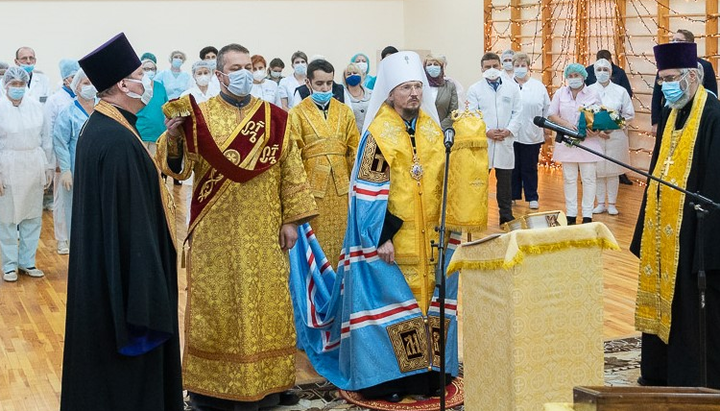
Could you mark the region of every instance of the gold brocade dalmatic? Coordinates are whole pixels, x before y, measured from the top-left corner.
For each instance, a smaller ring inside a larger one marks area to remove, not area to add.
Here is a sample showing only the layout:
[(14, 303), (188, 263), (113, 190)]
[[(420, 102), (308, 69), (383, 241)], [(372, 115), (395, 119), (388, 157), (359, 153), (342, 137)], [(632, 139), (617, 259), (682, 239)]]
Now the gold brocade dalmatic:
[[(640, 255), (640, 268), (635, 317), (636, 327), (639, 331), (656, 335), (667, 344), (669, 340), (672, 308), (679, 257), (680, 247), (679, 240), (684, 211), (685, 194), (661, 185), (654, 181), (649, 182), (646, 195), (645, 219), (643, 228)], [(660, 151), (653, 171), (653, 175), (685, 189), (691, 168), (695, 143), (698, 133), (700, 120), (707, 98), (707, 92), (700, 86), (693, 100), (691, 111), (683, 129), (674, 130), (678, 110), (673, 109), (668, 117), (662, 137)]]
[[(394, 109), (383, 103), (368, 130), (374, 139), (390, 169), (390, 192), (388, 198), (388, 211), (403, 220), (402, 226), (392, 239), (395, 251), (395, 259), (423, 312), (427, 312), (434, 289), (435, 281), (435, 265), (438, 253), (431, 249), (430, 240), (439, 241), (439, 236), (435, 229), (439, 222), (443, 180), (444, 158), (443, 134), (438, 124), (421, 110), (417, 121), (415, 135), (417, 156), (423, 169), (423, 174), (419, 181), (415, 180), (410, 173), (413, 163), (413, 148), (403, 120)], [(430, 260), (434, 251), (435, 261)]]
[[(282, 154), (276, 165), (245, 183), (227, 182), (224, 190), (215, 195), (214, 203), (197, 223), (189, 239), (190, 248), (187, 267), (188, 287), (183, 364), (183, 380), (186, 390), (208, 396), (238, 401), (256, 401), (269, 394), (286, 390), (295, 383), (295, 338), (292, 309), (288, 287), (289, 262), (286, 254), (279, 248), (278, 237), (281, 225), (287, 223), (304, 223), (317, 214), (316, 205), (311, 195), (298, 149), (286, 135), (283, 144)], [(199, 105), (215, 142), (221, 147), (244, 118), (258, 107), (254, 100), (244, 109), (236, 109), (219, 96)], [(158, 140), (158, 156), (167, 175), (184, 180), (194, 170), (196, 181), (212, 169), (202, 156), (183, 156), (183, 171), (175, 174), (164, 160), (167, 153), (167, 138), (165, 134)], [(285, 132), (277, 127), (268, 132)], [(272, 116), (285, 116), (274, 111)]]
[(290, 111), (288, 119), (289, 136), (296, 142), (300, 150), (310, 186), (319, 210), (319, 217), (312, 221), (312, 228), (330, 263), (336, 268), (341, 251), (347, 222), (349, 179), (359, 140), (359, 135), (352, 110), (348, 106), (332, 99), (327, 109), (327, 119), (311, 98), (307, 98)]

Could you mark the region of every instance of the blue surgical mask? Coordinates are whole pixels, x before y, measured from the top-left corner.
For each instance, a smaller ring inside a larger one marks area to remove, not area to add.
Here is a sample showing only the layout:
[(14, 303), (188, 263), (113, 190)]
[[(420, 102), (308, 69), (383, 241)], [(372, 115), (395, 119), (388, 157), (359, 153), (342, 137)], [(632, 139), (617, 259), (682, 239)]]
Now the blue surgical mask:
[(356, 86), (360, 84), (361, 80), (361, 76), (356, 74), (354, 74), (347, 77), (346, 78), (346, 82), (348, 86)]
[(8, 87), (8, 95), (10, 99), (14, 100), (18, 100), (22, 99), (26, 91), (26, 87), (15, 87), (12, 86)]
[(156, 75), (156, 71), (152, 70), (148, 70), (150, 71), (146, 71), (145, 74), (150, 80), (153, 80)]
[(301, 75), (302, 76), (307, 74), (307, 65), (304, 63), (299, 63), (294, 66), (294, 70), (297, 75)]
[(29, 65), (21, 65), (21, 69), (22, 67), (28, 74), (32, 73), (35, 67), (35, 65), (31, 65), (33, 64)]
[(216, 70), (217, 64), (217, 63), (216, 59), (209, 59), (211, 60), (206, 60), (210, 66), (210, 68), (211, 72), (215, 70)]
[(229, 79), (229, 85), (227, 85), (228, 90), (234, 95), (238, 97), (243, 97), (251, 93), (252, 88), (253, 84), (253, 76), (252, 72), (246, 69), (242, 69), (240, 70), (234, 71), (226, 75)]
[(514, 72), (514, 76), (519, 79), (523, 79), (527, 76), (528, 72), (528, 69), (529, 68), (520, 66), (521, 67), (515, 67)]
[(430, 66), (426, 66), (425, 68), (428, 75), (433, 78), (437, 78), (441, 73), (442, 69), (440, 66), (432, 65)]
[(680, 81), (676, 81), (672, 82), (663, 82), (661, 88), (664, 96), (666, 100), (666, 106), (672, 103), (676, 102), (683, 96), (684, 92), (680, 85)]
[(173, 58), (171, 63), (173, 68), (177, 68), (176, 69), (181, 67), (183, 63), (183, 60), (179, 58)]
[(313, 90), (311, 97), (315, 103), (322, 105), (324, 105), (328, 103), (333, 96), (333, 95), (332, 91), (323, 92), (315, 91)]

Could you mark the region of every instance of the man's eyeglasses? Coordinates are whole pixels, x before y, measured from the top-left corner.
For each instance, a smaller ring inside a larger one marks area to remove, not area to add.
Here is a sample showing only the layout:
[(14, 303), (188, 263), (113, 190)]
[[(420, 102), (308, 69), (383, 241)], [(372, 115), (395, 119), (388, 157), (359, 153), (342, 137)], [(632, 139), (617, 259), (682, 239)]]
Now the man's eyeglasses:
[(675, 75), (671, 75), (663, 77), (659, 77), (656, 81), (657, 84), (661, 86), (665, 82), (673, 82), (680, 81), (684, 75), (685, 74), (679, 74)]

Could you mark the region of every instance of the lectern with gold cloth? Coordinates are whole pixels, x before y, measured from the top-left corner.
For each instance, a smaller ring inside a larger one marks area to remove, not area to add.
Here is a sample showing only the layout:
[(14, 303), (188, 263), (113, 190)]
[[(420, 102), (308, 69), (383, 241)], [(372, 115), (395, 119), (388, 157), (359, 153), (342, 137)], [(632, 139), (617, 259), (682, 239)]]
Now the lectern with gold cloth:
[(520, 411), (540, 410), (546, 402), (571, 402), (573, 387), (579, 385), (603, 385), (603, 304), (602, 249), (618, 249), (616, 241), (605, 225), (596, 223), (573, 226), (513, 231), (488, 241), (467, 243), (456, 250), (447, 272), (462, 271), (464, 308), (464, 377), (466, 389), (465, 405), (467, 410)]

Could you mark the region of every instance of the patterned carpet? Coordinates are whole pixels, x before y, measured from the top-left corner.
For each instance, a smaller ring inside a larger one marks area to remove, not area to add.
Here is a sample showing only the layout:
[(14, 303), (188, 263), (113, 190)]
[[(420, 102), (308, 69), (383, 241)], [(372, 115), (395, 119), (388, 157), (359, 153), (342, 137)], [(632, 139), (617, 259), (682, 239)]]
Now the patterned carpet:
[[(640, 370), (640, 337), (635, 337), (605, 341), (605, 385), (610, 386), (637, 386), (637, 380)], [(293, 406), (279, 406), (266, 409), (270, 411), (371, 411), (348, 403), (341, 398), (337, 390), (333, 385), (327, 382), (303, 385), (295, 387), (301, 398), (300, 404)], [(460, 406), (452, 409), (454, 411), (464, 411), (464, 407)], [(185, 409), (191, 411), (189, 406)]]

